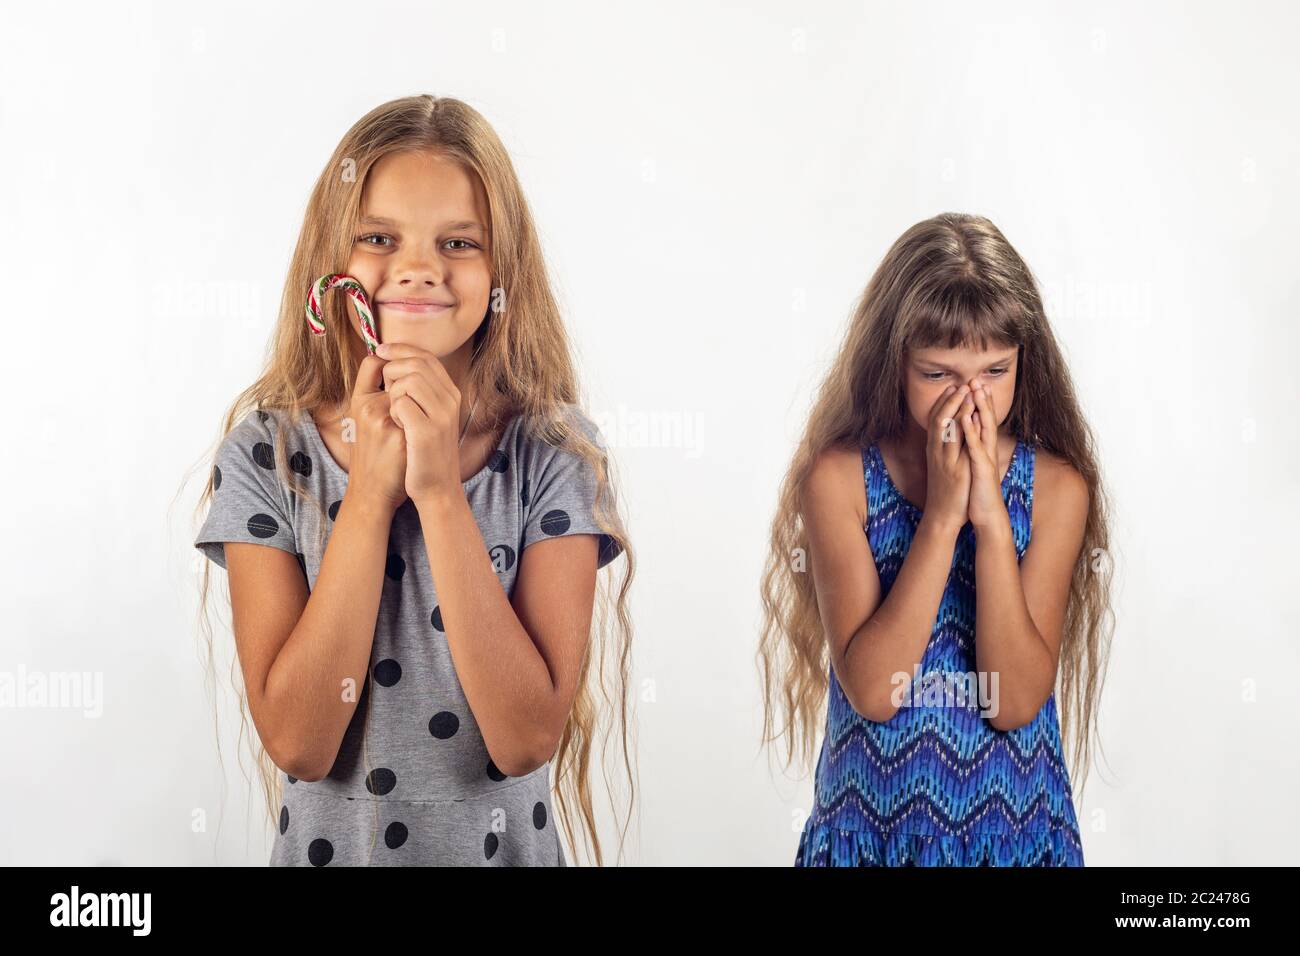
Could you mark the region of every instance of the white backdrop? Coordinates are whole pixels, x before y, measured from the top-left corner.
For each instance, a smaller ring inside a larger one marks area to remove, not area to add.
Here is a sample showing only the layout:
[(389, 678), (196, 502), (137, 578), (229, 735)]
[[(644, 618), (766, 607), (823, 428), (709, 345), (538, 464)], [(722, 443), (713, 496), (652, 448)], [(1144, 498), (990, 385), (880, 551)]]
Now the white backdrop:
[[(221, 412), (259, 370), (310, 185), (347, 127), (379, 102), (420, 91), (461, 97), (485, 114), (509, 146), (537, 217), (596, 415), (614, 449), (640, 567), (633, 598), (641, 749), (641, 829), (628, 858), (639, 864), (790, 865), (813, 784), (772, 772), (758, 746), (758, 583), (778, 481), (852, 303), (891, 242), (912, 223), (948, 209), (991, 216), (1037, 274), (1100, 445), (1116, 507), (1117, 633), (1101, 718), (1107, 761), (1084, 790), (1079, 813), (1088, 865), (1293, 863), (1297, 853), (1297, 609), (1293, 599), (1300, 474), (1296, 423), (1298, 150), (1294, 5), (1277, 3), (899, 4), (793, 4), (367, 4), (269, 4), (34, 4), (8, 11), (0, 79), (0, 254), (11, 314), (0, 570), (0, 670), (21, 684), (83, 672), (102, 693), (93, 705), (0, 707), (0, 863), (265, 863), (272, 835), (235, 755), (238, 724), (225, 693), (220, 757), (198, 655), (192, 512)], [(220, 632), (219, 684), (228, 688), (230, 636)], [(652, 418), (674, 427), (645, 437), (635, 426)]]

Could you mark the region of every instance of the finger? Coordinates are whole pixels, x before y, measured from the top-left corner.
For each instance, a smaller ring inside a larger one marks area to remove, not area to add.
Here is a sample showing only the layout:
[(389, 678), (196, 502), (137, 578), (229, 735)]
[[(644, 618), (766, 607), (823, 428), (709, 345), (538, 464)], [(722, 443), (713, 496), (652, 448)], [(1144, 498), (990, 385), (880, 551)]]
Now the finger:
[(352, 393), (354, 399), (364, 395), (379, 392), (385, 360), (373, 355), (367, 355), (359, 365)]
[(975, 467), (982, 468), (985, 456), (976, 450), (984, 447), (980, 444), (979, 427), (975, 419), (976, 411), (973, 404), (969, 406), (963, 406), (963, 412), (958, 416), (961, 423), (972, 465)]
[(406, 432), (413, 426), (417, 427), (427, 420), (418, 404), (408, 396), (403, 395), (392, 402), (391, 415), (396, 423)]
[[(953, 412), (960, 403), (961, 395), (959, 387), (950, 385), (939, 397), (932, 409), (928, 432), (929, 454), (937, 460), (937, 456), (944, 451), (943, 445), (950, 443), (944, 441), (945, 430), (949, 429), (948, 420), (953, 417)], [(947, 431), (948, 436), (951, 440), (951, 431)]]
[(965, 395), (969, 393), (969, 386), (953, 386), (953, 391), (945, 395), (937, 405), (934, 417), (941, 422), (944, 418), (954, 417), (956, 411), (961, 405)]
[(976, 392), (972, 391), (969, 402), (963, 404), (961, 418), (966, 428), (964, 433), (972, 456), (977, 456), (981, 462), (985, 459), (984, 451), (985, 447), (981, 440), (981, 427), (978, 406), (978, 398)]
[(392, 361), (415, 362), (425, 362), (430, 369), (430, 373), (436, 377), (444, 378), (446, 383), (450, 385), (454, 384), (441, 361), (436, 354), (429, 350), (410, 343), (401, 343), (396, 342), (384, 344), (380, 346), (381, 357)]
[(459, 392), (445, 367), (432, 353), (425, 353), (429, 358), (412, 357), (390, 360), (384, 369), (386, 386), (390, 388), (397, 379), (412, 374), (419, 374), (441, 390), (459, 400)]
[(992, 403), (992, 396), (988, 390), (981, 388), (976, 391), (976, 406), (979, 412), (979, 421), (981, 428), (981, 442), (986, 452), (992, 456), (996, 451), (996, 415)]
[(934, 401), (928, 414), (927, 421), (932, 424), (937, 422), (943, 405), (952, 394), (956, 386), (949, 384), (939, 395)]
[(967, 438), (962, 417), (967, 411), (967, 407), (970, 401), (969, 390), (964, 393), (960, 392), (948, 401), (953, 405), (946, 418), (952, 421), (949, 433), (950, 439), (945, 446), (947, 460), (950, 465), (956, 464)]
[(395, 402), (399, 397), (407, 397), (415, 401), (429, 421), (459, 419), (459, 404), (444, 392), (437, 391), (421, 374), (412, 373), (396, 379), (388, 388), (390, 399)]

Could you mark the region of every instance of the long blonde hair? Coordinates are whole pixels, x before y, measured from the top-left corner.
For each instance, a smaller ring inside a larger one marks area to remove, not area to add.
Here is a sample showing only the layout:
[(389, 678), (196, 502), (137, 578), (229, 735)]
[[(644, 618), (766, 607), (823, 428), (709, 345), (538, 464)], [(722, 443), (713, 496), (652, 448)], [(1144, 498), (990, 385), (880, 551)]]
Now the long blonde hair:
[(822, 384), (780, 490), (761, 587), (764, 617), (757, 657), (764, 697), (763, 745), (785, 739), (784, 763), (810, 767), (827, 700), (829, 658), (812, 577), (794, 557), (809, 554), (809, 541), (798, 507), (800, 488), (821, 453), (831, 447), (864, 448), (881, 438), (901, 438), (909, 413), (905, 402), (904, 363), (911, 348), (1016, 345), (1020, 348), (1015, 394), (1006, 425), (1011, 433), (1065, 459), (1084, 477), (1091, 495), (1084, 544), (1072, 578), (1060, 652), (1059, 696), (1063, 738), (1073, 745), (1072, 771), (1080, 785), (1087, 775), (1096, 727), (1095, 708), (1103, 686), (1113, 620), (1110, 608), (1109, 505), (1101, 479), (1091, 431), (1080, 410), (1068, 369), (1051, 331), (1034, 278), (1025, 263), (993, 223), (982, 217), (948, 212), (913, 225), (892, 246), (858, 300), (837, 357)]
[[(504, 290), (505, 308), (491, 310), (474, 336), (473, 355), (461, 393), (477, 396), (477, 415), (495, 428), (519, 414), (528, 433), (582, 457), (597, 475), (595, 518), (600, 526), (623, 550), (623, 578), (615, 584), (614, 562), (600, 576), (592, 634), (583, 660), (576, 697), (553, 760), (555, 795), (569, 846), (576, 849), (579, 823), (587, 856), (603, 864), (590, 787), (592, 750), (598, 745), (612, 807), (617, 783), (610, 778), (610, 744), (613, 737), (621, 756), (627, 803), (618, 836), (620, 860), (635, 802), (636, 776), (630, 705), (631, 627), (626, 601), (634, 571), (633, 553), (621, 520), (609, 457), (573, 422), (570, 406), (583, 407), (568, 337), (552, 292), (532, 216), (511, 160), (494, 130), (476, 110), (454, 98), (417, 95), (386, 102), (362, 117), (341, 140), (313, 187), (286, 280), (267, 363), (258, 380), (238, 396), (223, 420), (222, 438), (251, 410), (283, 410), (294, 424), (305, 414), (346, 404), (354, 385), (358, 362), (346, 346), (353, 335), (342, 296), (327, 297), (324, 303), (326, 336), (311, 335), (304, 317), (304, 301), (311, 282), (322, 274), (346, 271), (367, 175), (379, 158), (402, 150), (431, 151), (455, 160), (484, 186), (488, 204), (493, 288)], [(281, 777), (259, 739), (253, 747), (270, 819), (274, 822), (282, 794)], [(210, 678), (214, 669), (212, 633), (207, 611), (211, 567), (204, 561), (200, 587), (199, 612)], [(283, 429), (276, 429), (276, 467), (283, 483), (324, 509), (285, 465)], [(241, 741), (250, 723), (246, 692), (233, 665), (231, 677), (241, 704)], [(195, 516), (204, 514), (214, 490), (211, 467)]]

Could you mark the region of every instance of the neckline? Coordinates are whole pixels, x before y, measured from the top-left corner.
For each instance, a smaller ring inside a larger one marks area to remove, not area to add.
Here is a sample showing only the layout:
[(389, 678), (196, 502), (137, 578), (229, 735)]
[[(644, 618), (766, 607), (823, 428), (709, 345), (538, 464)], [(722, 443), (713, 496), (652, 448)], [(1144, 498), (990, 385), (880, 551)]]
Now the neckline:
[[(326, 444), (312, 415), (308, 412), (304, 412), (305, 424), (304, 428), (320, 456), (344, 483), (348, 482), (350, 475), (336, 460)], [(493, 451), (488, 456), (484, 464), (477, 472), (461, 483), (466, 492), (483, 480), (493, 470), (492, 466), (510, 430), (516, 423), (520, 417), (517, 413), (505, 425)]]
[[(903, 494), (890, 475), (877, 442), (873, 441), (871, 448), (879, 466), (880, 472), (885, 482), (900, 502), (912, 512), (918, 515), (923, 515), (924, 511), (907, 498)], [(1015, 468), (1017, 460), (1021, 455), (1024, 442), (1017, 438), (1007, 470), (1000, 482), (1000, 488), (1005, 501), (1007, 485)]]

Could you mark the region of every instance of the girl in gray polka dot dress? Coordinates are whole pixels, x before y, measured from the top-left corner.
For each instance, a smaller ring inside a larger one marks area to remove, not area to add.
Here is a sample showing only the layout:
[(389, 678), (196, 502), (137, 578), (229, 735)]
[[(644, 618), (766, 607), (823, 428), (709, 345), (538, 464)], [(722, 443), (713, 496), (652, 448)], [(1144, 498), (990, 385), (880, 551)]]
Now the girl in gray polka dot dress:
[[(628, 784), (628, 619), (625, 606), (632, 561), (600, 432), (582, 410), (566, 334), (550, 290), (531, 216), (511, 162), (495, 132), (478, 113), (455, 99), (414, 96), (380, 105), (348, 131), (315, 185), (293, 258), (267, 366), (230, 409), (202, 503), (208, 508), (194, 545), (228, 572), (233, 629), (248, 710), (258, 732), (276, 832), (272, 865), (566, 865), (562, 840), (603, 861), (592, 818), (590, 764), (604, 739), (623, 753)], [(382, 346), (369, 355), (355, 302), (342, 294), (323, 297), (323, 336), (304, 321), (303, 302), (314, 279), (341, 271), (356, 278), (368, 293)]]

